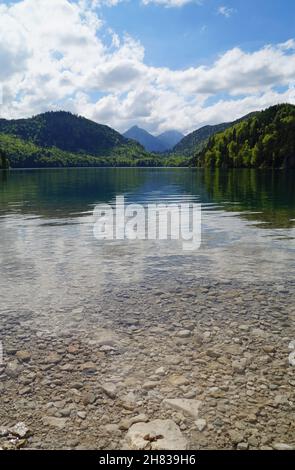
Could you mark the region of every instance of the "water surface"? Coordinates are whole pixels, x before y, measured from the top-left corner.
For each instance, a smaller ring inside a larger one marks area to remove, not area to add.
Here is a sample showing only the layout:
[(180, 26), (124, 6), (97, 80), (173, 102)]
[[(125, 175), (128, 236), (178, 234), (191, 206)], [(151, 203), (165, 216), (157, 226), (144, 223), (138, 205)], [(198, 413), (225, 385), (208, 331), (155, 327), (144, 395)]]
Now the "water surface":
[[(214, 171), (193, 169), (113, 168), (36, 170), (0, 172), (0, 294), (1, 308), (7, 310), (47, 310), (49, 315), (62, 308), (72, 308), (84, 302), (97, 301), (102, 291), (131, 286), (153, 287), (157, 285), (178, 286), (191, 286), (199, 282), (217, 282), (274, 283), (279, 286), (294, 279), (295, 271), (294, 255), (295, 243), (295, 172), (246, 170)], [(202, 246), (197, 252), (184, 252), (181, 243), (176, 241), (97, 241), (93, 235), (93, 209), (99, 202), (113, 204), (117, 195), (124, 195), (127, 201), (145, 204), (164, 202), (194, 202), (202, 204)]]

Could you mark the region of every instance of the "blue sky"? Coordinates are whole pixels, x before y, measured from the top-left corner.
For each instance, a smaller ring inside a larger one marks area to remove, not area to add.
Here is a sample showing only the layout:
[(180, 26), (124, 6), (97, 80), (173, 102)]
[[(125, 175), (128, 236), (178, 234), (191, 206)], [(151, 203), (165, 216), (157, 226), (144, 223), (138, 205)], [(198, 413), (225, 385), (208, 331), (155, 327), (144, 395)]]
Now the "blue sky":
[[(215, 59), (217, 55), (235, 46), (239, 46), (248, 51), (253, 51), (269, 43), (279, 43), (293, 37), (295, 33), (295, 2), (291, 0), (232, 0), (223, 2), (218, 0), (204, 0), (201, 5), (192, 1), (181, 7), (175, 8), (169, 8), (155, 4), (143, 5), (138, 0), (119, 3), (115, 8), (103, 8), (103, 15), (108, 25), (121, 34), (127, 32), (141, 41), (146, 50), (146, 59), (149, 64), (159, 66), (167, 66), (173, 68), (183, 68), (208, 63)], [(222, 6), (228, 9), (229, 18), (223, 15), (218, 11)]]
[(3, 99), (0, 109), (0, 116), (8, 118), (27, 117), (47, 110), (66, 109), (123, 131), (136, 124), (154, 133), (174, 128), (186, 133), (204, 125), (233, 120), (251, 111), (264, 108), (280, 102), (295, 102), (295, 2), (291, 0), (224, 0), (4, 0), (0, 1), (0, 83)]

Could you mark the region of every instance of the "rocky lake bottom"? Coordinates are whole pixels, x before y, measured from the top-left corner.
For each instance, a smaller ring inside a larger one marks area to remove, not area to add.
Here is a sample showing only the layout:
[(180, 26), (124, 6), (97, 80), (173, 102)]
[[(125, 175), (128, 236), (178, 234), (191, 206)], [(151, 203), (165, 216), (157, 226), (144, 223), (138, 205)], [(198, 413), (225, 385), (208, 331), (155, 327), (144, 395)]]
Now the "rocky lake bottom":
[(295, 369), (292, 362), (295, 334), (294, 282), (290, 280), (281, 284), (269, 282), (219, 281), (202, 278), (193, 286), (185, 280), (169, 287), (163, 281), (154, 286), (141, 283), (106, 289), (96, 299), (84, 300), (74, 308), (59, 308), (51, 316), (49, 311), (34, 311), (24, 308), (20, 311), (3, 310), (0, 319), (3, 342), (4, 358), (0, 371), (0, 449), (212, 449), (295, 449)]

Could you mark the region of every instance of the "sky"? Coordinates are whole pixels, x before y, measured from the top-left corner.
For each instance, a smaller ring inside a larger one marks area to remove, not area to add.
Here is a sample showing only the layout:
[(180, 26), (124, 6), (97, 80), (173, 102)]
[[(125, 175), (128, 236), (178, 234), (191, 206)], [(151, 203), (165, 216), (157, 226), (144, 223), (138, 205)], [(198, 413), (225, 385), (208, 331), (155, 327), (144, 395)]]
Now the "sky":
[(176, 129), (186, 134), (204, 125), (234, 120), (250, 112), (283, 102), (295, 103), (295, 0), (71, 0), (0, 0), (0, 98), (0, 117), (9, 119), (28, 117), (49, 110), (68, 110), (123, 132), (133, 125), (138, 125), (155, 134), (171, 129)]

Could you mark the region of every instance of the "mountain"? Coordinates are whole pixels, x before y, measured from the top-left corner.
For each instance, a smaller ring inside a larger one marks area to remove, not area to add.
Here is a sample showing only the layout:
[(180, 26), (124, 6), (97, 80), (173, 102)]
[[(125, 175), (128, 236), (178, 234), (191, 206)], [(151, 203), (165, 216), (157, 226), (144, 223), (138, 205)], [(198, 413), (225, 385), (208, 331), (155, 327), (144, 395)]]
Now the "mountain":
[(156, 137), (165, 147), (165, 150), (170, 150), (174, 147), (184, 138), (183, 134), (175, 130), (168, 130), (170, 131), (166, 131)]
[(177, 153), (191, 156), (200, 151), (204, 148), (209, 138), (219, 132), (221, 132), (230, 127), (234, 124), (246, 119), (254, 113), (251, 113), (235, 121), (231, 122), (214, 125), (208, 125), (194, 131), (183, 138), (173, 149), (173, 153)]
[(83, 117), (74, 115), (68, 112), (59, 111), (57, 112), (47, 112), (28, 119), (10, 120), (0, 119), (0, 133), (14, 135), (19, 138), (24, 140), (28, 140), (39, 146), (46, 147), (56, 147), (65, 151), (86, 153), (92, 155), (101, 155), (119, 145), (123, 145), (128, 143), (126, 139), (120, 134), (109, 127), (94, 122)]
[(230, 123), (223, 123), (225, 124), (213, 125), (208, 125), (201, 128), (191, 133), (186, 136), (173, 148), (173, 152), (182, 154), (191, 155), (196, 152), (200, 150), (204, 147), (210, 136), (214, 135), (216, 133), (224, 130), (232, 124)]
[(144, 150), (142, 146), (135, 142), (126, 138), (108, 126), (98, 124), (83, 117), (77, 116), (67, 112), (59, 111), (57, 112), (48, 112), (26, 119), (10, 120), (0, 119), (0, 146), (9, 160), (11, 167), (61, 166), (73, 166), (119, 164), (136, 164), (141, 161), (145, 164), (153, 161), (153, 157)]
[(195, 158), (197, 165), (208, 167), (271, 168), (295, 168), (295, 106), (290, 104), (281, 104), (253, 114), (233, 125), (224, 131), (216, 134), (210, 138), (206, 146)]
[(155, 137), (149, 133), (145, 130), (137, 126), (133, 126), (127, 131), (123, 134), (126, 138), (134, 140), (141, 144), (145, 149), (146, 151), (153, 152), (164, 152), (165, 148), (164, 144)]

